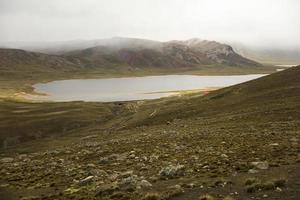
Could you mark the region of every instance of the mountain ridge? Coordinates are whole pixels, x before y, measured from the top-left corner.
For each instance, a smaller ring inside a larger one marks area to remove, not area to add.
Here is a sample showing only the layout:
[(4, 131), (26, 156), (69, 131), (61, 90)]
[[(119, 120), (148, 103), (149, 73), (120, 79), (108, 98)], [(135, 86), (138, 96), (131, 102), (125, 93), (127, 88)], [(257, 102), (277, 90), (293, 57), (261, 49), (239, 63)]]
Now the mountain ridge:
[(159, 42), (155, 41), (131, 38), (115, 38), (108, 40), (99, 40), (94, 42), (92, 47), (86, 48), (89, 44), (82, 45), (81, 48), (74, 46), (75, 50), (67, 51), (63, 47), (57, 46), (63, 53), (58, 53), (50, 54), (13, 49), (0, 49), (0, 69), (13, 69), (20, 64), (31, 65), (35, 66), (41, 70), (48, 70), (47, 68), (59, 70), (80, 70), (84, 68), (108, 68), (112, 66), (125, 66), (133, 69), (150, 68), (194, 68), (206, 66), (227, 65), (237, 67), (262, 67), (262, 65), (256, 62), (243, 57), (236, 53), (231, 46), (213, 41), (194, 39), (182, 41)]
[(236, 53), (231, 46), (213, 41), (194, 39), (183, 41), (157, 42), (156, 41), (136, 39), (118, 38), (119, 42), (115, 43), (120, 45), (115, 45), (113, 40), (109, 45), (108, 43), (85, 49), (76, 50), (63, 54), (64, 55), (85, 59), (91, 61), (94, 57), (101, 58), (103, 62), (113, 60), (124, 65), (128, 65), (135, 68), (142, 67), (192, 67), (204, 65), (222, 64), (241, 67), (242, 66), (253, 66), (257, 67), (261, 66), (259, 63), (245, 58)]

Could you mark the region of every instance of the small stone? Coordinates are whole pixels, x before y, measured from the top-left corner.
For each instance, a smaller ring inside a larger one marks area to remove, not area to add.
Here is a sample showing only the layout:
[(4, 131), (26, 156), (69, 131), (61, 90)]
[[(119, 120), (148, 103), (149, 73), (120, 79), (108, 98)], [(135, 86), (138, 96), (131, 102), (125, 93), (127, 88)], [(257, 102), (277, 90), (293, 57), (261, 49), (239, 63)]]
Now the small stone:
[(172, 188), (178, 189), (182, 189), (182, 187), (181, 186), (177, 184), (178, 185), (176, 185)]
[(203, 196), (201, 196), (200, 195), (199, 200), (214, 200), (215, 198), (208, 194), (207, 194)]
[(121, 179), (122, 178), (126, 178), (129, 177), (133, 175), (133, 171), (131, 170), (129, 171), (127, 171), (120, 174)]
[(266, 161), (261, 161), (257, 162), (251, 162), (251, 165), (257, 169), (265, 170), (269, 168), (269, 163)]
[(133, 159), (136, 157), (135, 154), (130, 154), (128, 157), (128, 158)]
[(36, 200), (41, 198), (38, 196), (26, 196), (28, 197), (23, 197), (19, 199), (21, 200)]
[(69, 188), (64, 191), (71, 194), (72, 194), (77, 192), (81, 189), (71, 188)]
[(250, 169), (249, 168), (248, 173), (253, 174), (260, 172), (259, 171), (255, 169)]
[(79, 181), (79, 185), (84, 186), (82, 185), (86, 185), (92, 182), (92, 179), (95, 177), (93, 176), (89, 176), (84, 179)]
[(145, 180), (143, 180), (139, 182), (138, 186), (142, 187), (140, 188), (145, 188), (152, 187), (152, 185), (149, 181)]
[(267, 198), (268, 196), (269, 195), (265, 194), (264, 193), (263, 198)]
[(97, 166), (96, 165), (91, 163), (90, 163), (86, 165), (88, 166), (87, 167), (93, 168)]
[(229, 157), (225, 154), (221, 154), (221, 157), (223, 158), (227, 158)]

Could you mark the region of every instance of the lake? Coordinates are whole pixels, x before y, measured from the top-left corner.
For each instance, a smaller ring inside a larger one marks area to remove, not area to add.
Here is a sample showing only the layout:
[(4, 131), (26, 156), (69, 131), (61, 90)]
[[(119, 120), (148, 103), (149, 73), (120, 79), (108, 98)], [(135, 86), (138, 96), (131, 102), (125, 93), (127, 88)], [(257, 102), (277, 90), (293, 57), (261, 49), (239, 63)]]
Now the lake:
[(264, 74), (257, 74), (253, 75), (243, 75), (221, 76), (206, 76), (184, 75), (171, 75), (157, 76), (135, 77), (120, 78), (98, 79), (85, 79), (63, 80), (46, 83), (34, 84), (35, 92), (46, 94), (46, 96), (31, 95), (29, 98), (32, 100), (51, 101), (94, 101), (103, 102), (126, 101), (134, 100), (155, 99), (176, 94), (178, 91), (204, 89), (225, 87), (237, 84), (258, 78), (264, 76)]

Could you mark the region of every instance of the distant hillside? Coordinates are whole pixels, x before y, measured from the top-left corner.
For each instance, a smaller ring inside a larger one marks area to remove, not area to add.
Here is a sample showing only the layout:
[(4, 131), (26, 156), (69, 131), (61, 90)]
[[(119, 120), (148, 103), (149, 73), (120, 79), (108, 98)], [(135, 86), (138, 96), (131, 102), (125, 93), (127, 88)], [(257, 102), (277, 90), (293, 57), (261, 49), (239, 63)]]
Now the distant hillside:
[(269, 48), (260, 48), (250, 47), (245, 45), (233, 43), (232, 45), (236, 52), (241, 55), (245, 57), (262, 63), (277, 64), (293, 64), (297, 65), (300, 64), (300, 49), (289, 49)]
[(12, 42), (4, 44), (2, 48), (6, 48), (23, 49), (29, 51), (37, 52), (55, 55), (59, 55), (67, 52), (81, 49), (85, 49), (97, 46), (112, 46), (122, 48), (130, 46), (133, 47), (143, 46), (144, 47), (153, 47), (153, 45), (160, 44), (160, 42), (150, 41), (152, 40), (138, 39), (133, 39), (118, 37), (114, 37), (109, 39), (85, 40), (75, 40), (56, 42), (37, 42), (33, 43), (21, 42)]
[(14, 49), (0, 49), (0, 71), (5, 72), (16, 72), (14, 71), (21, 72), (19, 71), (26, 72), (39, 72), (62, 71), (66, 71), (75, 70), (81, 67), (80, 59), (75, 59), (67, 58), (60, 56), (50, 55), (39, 53), (30, 52), (22, 50)]
[[(0, 49), (0, 70), (3, 72), (47, 72), (80, 71), (84, 69), (89, 70), (102, 70), (103, 74), (108, 69), (112, 69), (116, 71), (121, 70), (156, 69), (160, 70), (200, 69), (204, 67), (212, 69), (221, 69), (226, 66), (241, 68), (245, 67), (252, 69), (261, 69), (263, 65), (243, 57), (236, 53), (231, 46), (213, 41), (194, 39), (183, 41), (160, 42), (148, 40), (127, 38), (112, 38), (112, 39), (92, 41), (83, 41), (72, 43), (60, 44), (57, 46), (53, 45), (49, 47), (46, 46), (44, 50), (50, 54), (42, 53), (36, 53), (28, 51), (15, 49)], [(50, 56), (51, 52), (56, 54)], [(88, 48), (85, 47), (92, 46)]]
[(157, 42), (155, 41), (127, 38), (115, 38), (111, 40), (106, 40), (99, 46), (73, 51), (63, 54), (64, 55), (76, 57), (84, 60), (92, 65), (96, 63), (100, 65), (111, 64), (110, 63), (130, 66), (135, 68), (150, 67), (170, 67), (174, 68), (187, 67), (197, 67), (205, 65), (225, 65), (241, 67), (245, 66), (250, 67), (256, 67), (261, 66), (259, 63), (252, 61), (241, 56), (234, 52), (234, 50), (229, 45), (223, 44), (213, 41), (194, 39), (183, 41)]

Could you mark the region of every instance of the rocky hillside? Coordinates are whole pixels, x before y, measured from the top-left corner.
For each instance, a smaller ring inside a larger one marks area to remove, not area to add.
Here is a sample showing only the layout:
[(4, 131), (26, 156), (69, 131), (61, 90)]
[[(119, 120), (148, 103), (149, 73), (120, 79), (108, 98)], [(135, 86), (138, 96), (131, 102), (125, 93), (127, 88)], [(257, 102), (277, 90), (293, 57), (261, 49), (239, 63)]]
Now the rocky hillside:
[[(144, 200), (224, 200), (247, 199), (298, 200), (300, 195), (299, 181), (300, 177), (300, 128), (300, 66), (299, 66), (251, 81), (216, 91), (207, 95), (195, 94), (152, 101), (108, 103), (90, 103), (78, 102), (56, 103), (34, 103), (3, 100), (0, 104), (0, 132), (11, 138), (4, 143), (8, 148), (4, 151), (0, 151), (0, 194), (3, 199), (11, 200), (24, 199), (55, 199)], [(9, 149), (9, 143), (17, 142), (21, 132), (27, 132), (27, 142)]]

